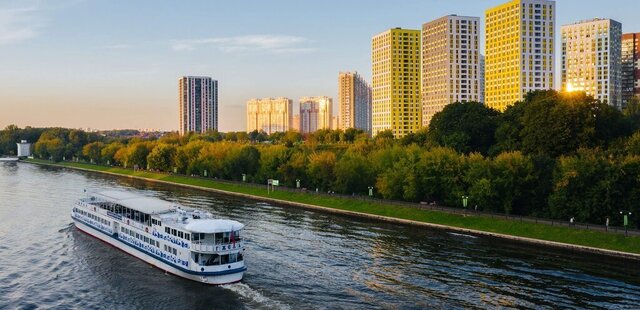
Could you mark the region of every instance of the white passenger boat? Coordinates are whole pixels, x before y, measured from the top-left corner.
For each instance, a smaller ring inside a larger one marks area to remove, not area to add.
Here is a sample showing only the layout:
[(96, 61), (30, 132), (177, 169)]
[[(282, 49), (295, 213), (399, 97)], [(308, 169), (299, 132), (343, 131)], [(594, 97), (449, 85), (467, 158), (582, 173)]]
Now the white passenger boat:
[(177, 204), (151, 197), (142, 196), (124, 191), (104, 191), (90, 194), (78, 200), (71, 215), (77, 228), (86, 233), (108, 243), (125, 252), (167, 272), (195, 281), (217, 285), (237, 282), (241, 280), (246, 269), (244, 258), (244, 241), (241, 233), (244, 225), (236, 221), (221, 219), (214, 219), (210, 213), (185, 208)]

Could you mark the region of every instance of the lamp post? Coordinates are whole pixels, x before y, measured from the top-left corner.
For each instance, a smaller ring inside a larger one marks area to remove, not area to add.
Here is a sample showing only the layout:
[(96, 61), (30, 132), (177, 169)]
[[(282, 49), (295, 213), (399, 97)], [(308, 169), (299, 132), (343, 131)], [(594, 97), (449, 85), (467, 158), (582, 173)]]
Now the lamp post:
[(300, 179), (296, 179), (296, 188), (299, 189), (300, 188), (300, 184), (301, 180)]
[(625, 229), (625, 236), (628, 236), (628, 218), (632, 213), (629, 211), (620, 211), (620, 214), (623, 215), (623, 222)]
[(368, 188), (369, 192), (369, 196), (372, 197), (373, 195), (373, 191), (374, 187), (373, 186), (369, 186)]
[(469, 196), (463, 195), (462, 198), (462, 203), (464, 210), (466, 216), (466, 211), (468, 203), (468, 200)]

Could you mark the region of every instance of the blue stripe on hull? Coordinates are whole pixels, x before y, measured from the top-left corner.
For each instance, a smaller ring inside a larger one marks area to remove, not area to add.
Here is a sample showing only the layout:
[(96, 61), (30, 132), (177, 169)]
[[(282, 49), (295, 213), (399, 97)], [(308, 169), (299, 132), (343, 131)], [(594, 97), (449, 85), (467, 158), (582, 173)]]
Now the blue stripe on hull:
[(72, 216), (73, 219), (80, 222), (98, 232), (110, 237), (123, 244), (139, 251), (159, 261), (183, 272), (190, 274), (201, 276), (217, 276), (230, 274), (242, 272), (246, 271), (247, 267), (243, 267), (234, 269), (215, 272), (201, 272), (190, 270), (174, 264), (156, 255), (145, 251), (128, 243), (121, 240), (117, 237), (117, 232), (111, 235), (99, 229), (93, 225), (77, 217)]

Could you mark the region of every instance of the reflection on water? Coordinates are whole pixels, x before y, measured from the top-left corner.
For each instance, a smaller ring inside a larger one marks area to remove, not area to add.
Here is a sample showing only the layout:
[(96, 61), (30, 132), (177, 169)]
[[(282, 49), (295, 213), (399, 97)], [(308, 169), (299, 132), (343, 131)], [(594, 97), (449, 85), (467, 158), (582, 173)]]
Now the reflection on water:
[[(254, 309), (344, 308), (349, 309), (393, 308), (637, 308), (640, 303), (638, 264), (609, 258), (570, 254), (544, 248), (527, 247), (499, 240), (373, 222), (231, 198), (203, 192), (96, 174), (22, 164), (0, 166), (0, 308), (119, 308), (126, 309), (169, 308)], [(125, 188), (207, 210), (217, 216), (236, 219), (246, 224), (247, 256), (248, 270), (242, 283), (219, 287), (207, 286), (168, 275), (75, 229), (69, 216), (74, 200), (81, 196), (84, 188), (93, 189)]]

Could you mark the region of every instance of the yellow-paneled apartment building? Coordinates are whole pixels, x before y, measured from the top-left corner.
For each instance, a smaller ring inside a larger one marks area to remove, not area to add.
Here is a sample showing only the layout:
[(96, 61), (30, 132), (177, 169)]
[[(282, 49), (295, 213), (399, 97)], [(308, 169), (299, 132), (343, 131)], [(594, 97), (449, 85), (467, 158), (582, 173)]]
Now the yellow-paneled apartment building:
[(502, 111), (517, 101), (521, 100), (529, 91), (554, 88), (554, 53), (555, 1), (539, 0), (514, 0), (485, 11), (486, 29), (485, 82), (485, 102), (487, 106)]
[(401, 137), (409, 133), (416, 132), (421, 127), (420, 74), (420, 54), (421, 30), (394, 28), (376, 35), (372, 39), (372, 135), (377, 135), (380, 131), (391, 130), (395, 137)]

